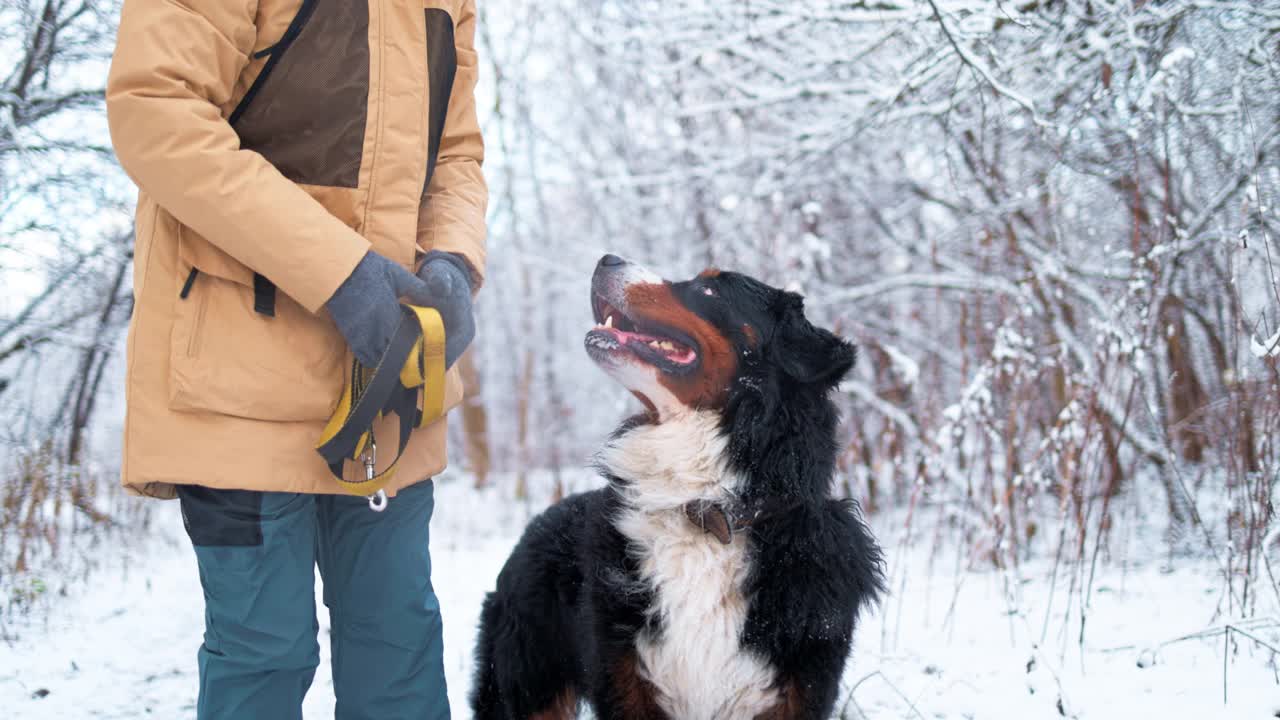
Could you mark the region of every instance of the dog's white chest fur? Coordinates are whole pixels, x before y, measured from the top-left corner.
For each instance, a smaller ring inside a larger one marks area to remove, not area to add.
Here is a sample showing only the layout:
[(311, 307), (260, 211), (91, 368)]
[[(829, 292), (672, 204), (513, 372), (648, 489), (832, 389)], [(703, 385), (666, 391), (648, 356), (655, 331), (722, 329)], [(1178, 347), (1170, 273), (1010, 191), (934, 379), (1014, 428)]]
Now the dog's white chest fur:
[(641, 671), (660, 693), (659, 702), (672, 717), (684, 720), (727, 720), (752, 717), (778, 704), (779, 694), (773, 687), (776, 674), (764, 659), (741, 648), (740, 641), (748, 607), (742, 590), (749, 570), (745, 537), (737, 537), (727, 546), (692, 525), (683, 513), (683, 504), (698, 499), (723, 500), (737, 482), (722, 464), (724, 444), (715, 415), (698, 413), (635, 429), (605, 448), (600, 458), (613, 473), (631, 482), (624, 495), (630, 507), (615, 521), (639, 562), (640, 572), (656, 591), (649, 612), (658, 617), (661, 631), (655, 638), (642, 634), (637, 644)]

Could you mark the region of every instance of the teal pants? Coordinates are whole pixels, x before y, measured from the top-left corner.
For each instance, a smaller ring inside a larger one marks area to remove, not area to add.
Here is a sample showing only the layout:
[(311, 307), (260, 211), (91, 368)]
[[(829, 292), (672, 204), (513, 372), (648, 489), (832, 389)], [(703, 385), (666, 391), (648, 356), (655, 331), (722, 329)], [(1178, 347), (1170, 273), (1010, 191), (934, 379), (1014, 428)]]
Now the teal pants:
[(195, 549), (205, 600), (205, 635), (198, 656), (200, 686), (197, 707), (198, 720), (300, 720), (301, 705), (319, 662), (313, 568), (318, 567), (323, 581), (323, 600), (330, 613), (332, 666), (336, 699), (335, 720), (448, 720), (449, 712), (444, 673), (441, 615), (430, 577), (429, 523), (433, 508), (433, 482), (425, 481), (399, 491), (383, 513), (374, 513), (364, 498), (212, 489), (195, 486), (178, 487), (184, 523)]

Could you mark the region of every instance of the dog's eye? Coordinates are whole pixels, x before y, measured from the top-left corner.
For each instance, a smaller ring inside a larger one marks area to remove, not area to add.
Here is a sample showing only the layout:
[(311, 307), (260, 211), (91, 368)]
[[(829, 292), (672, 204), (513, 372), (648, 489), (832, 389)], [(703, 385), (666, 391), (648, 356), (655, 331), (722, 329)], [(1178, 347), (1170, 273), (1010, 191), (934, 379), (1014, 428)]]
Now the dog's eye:
[(712, 288), (708, 286), (704, 286), (701, 290), (702, 294), (706, 296), (716, 296), (716, 291)]

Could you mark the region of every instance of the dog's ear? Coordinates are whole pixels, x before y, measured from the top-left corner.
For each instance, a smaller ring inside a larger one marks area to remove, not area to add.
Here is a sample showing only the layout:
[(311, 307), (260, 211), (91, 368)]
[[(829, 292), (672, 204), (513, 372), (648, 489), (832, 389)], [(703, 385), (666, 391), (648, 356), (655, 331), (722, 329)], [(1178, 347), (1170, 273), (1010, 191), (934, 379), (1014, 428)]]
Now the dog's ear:
[(841, 380), (854, 364), (856, 359), (856, 347), (826, 329), (815, 327), (804, 317), (802, 296), (787, 291), (781, 298), (779, 310), (780, 315), (771, 346), (771, 358), (789, 376), (800, 383), (832, 386)]

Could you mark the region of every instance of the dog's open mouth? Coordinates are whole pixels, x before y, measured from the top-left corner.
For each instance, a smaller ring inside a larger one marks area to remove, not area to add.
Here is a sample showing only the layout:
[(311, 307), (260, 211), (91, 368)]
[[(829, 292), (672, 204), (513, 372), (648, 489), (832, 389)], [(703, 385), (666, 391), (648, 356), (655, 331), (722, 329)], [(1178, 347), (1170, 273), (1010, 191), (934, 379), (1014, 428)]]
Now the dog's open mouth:
[(664, 369), (679, 370), (692, 367), (698, 358), (694, 343), (677, 330), (627, 316), (598, 294), (592, 293), (592, 304), (596, 326), (589, 332), (586, 340), (589, 347), (602, 351), (628, 351), (641, 360)]

